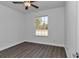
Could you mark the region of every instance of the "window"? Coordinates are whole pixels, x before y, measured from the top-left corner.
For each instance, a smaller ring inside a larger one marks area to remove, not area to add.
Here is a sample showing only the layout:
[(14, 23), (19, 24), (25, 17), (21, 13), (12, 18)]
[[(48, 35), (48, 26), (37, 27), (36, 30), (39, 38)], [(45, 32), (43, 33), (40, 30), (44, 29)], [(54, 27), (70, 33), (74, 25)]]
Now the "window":
[(48, 16), (43, 16), (41, 17), (37, 17), (36, 16), (35, 21), (36, 33), (35, 32), (36, 36), (48, 36)]

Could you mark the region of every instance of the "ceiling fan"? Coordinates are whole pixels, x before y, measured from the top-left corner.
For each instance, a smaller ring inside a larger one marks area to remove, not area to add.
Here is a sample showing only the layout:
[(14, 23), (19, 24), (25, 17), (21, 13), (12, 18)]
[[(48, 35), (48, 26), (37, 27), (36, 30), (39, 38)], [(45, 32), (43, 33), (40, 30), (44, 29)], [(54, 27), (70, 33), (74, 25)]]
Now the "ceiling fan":
[(31, 3), (36, 2), (34, 1), (22, 1), (24, 2), (20, 1), (22, 2), (13, 2), (11, 3), (18, 4), (24, 4), (25, 6), (26, 11), (30, 6), (31, 6), (38, 9), (39, 7)]

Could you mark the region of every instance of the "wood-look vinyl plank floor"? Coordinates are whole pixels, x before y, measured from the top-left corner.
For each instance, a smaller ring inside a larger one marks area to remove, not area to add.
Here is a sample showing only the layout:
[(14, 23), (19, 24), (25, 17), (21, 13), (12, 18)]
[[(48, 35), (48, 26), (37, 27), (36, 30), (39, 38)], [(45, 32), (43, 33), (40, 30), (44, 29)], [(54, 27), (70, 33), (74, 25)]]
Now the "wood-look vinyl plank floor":
[(0, 51), (0, 58), (66, 58), (66, 53), (64, 47), (60, 47), (47, 45), (34, 43), (27, 42), (23, 42), (23, 43), (17, 45), (4, 50)]

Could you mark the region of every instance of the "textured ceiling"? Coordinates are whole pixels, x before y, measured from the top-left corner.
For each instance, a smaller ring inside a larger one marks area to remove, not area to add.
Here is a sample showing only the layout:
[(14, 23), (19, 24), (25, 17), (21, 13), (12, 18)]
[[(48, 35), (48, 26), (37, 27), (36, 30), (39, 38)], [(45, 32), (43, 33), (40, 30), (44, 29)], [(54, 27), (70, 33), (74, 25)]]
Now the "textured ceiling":
[(64, 6), (64, 2), (62, 1), (40, 1), (34, 2), (32, 3), (36, 5), (39, 6), (39, 9), (35, 9), (34, 7), (31, 7), (27, 10), (25, 10), (25, 6), (22, 4), (13, 4), (12, 1), (0, 1), (0, 5), (1, 4), (8, 7), (23, 13), (33, 12), (38, 11), (50, 9), (58, 7), (60, 7)]

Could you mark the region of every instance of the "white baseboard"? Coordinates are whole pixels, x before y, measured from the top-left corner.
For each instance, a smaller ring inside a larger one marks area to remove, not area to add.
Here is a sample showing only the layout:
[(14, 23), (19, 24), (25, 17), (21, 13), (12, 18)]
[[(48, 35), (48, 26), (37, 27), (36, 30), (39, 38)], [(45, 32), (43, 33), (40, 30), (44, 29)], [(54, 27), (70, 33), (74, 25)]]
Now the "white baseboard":
[(1, 51), (3, 50), (11, 47), (19, 44), (25, 41), (20, 41), (15, 43), (2, 48), (0, 48), (0, 52)]
[(60, 44), (48, 43), (42, 42), (30, 41), (26, 41), (24, 42), (29, 42), (41, 44), (49, 45), (54, 46), (64, 47), (65, 46)]
[(67, 58), (70, 58), (69, 55), (67, 48), (65, 47), (66, 54)]

